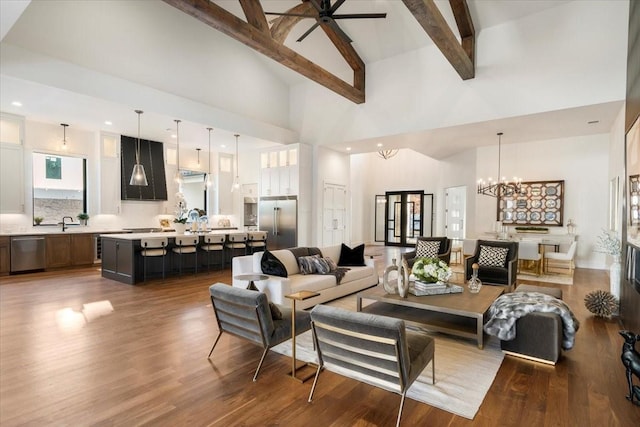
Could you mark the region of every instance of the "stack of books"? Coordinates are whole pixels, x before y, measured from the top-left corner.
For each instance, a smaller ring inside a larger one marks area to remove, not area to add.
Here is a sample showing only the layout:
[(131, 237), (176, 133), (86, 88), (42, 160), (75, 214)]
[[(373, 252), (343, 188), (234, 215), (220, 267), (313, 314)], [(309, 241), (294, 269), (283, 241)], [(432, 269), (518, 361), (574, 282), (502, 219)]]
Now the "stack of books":
[(437, 295), (441, 294), (458, 293), (462, 292), (463, 290), (462, 286), (454, 285), (441, 282), (427, 283), (416, 281), (410, 285), (409, 292), (416, 296)]

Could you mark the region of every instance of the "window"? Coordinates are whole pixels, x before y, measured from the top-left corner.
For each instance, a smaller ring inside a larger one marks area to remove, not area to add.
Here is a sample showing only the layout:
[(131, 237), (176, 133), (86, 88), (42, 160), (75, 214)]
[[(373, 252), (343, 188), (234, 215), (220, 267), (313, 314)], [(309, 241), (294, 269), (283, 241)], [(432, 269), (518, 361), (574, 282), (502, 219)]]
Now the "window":
[(57, 225), (64, 216), (71, 216), (75, 222), (79, 213), (87, 212), (86, 195), (86, 159), (77, 157), (52, 155), (37, 153), (33, 153), (33, 213), (34, 223), (40, 223), (44, 225)]

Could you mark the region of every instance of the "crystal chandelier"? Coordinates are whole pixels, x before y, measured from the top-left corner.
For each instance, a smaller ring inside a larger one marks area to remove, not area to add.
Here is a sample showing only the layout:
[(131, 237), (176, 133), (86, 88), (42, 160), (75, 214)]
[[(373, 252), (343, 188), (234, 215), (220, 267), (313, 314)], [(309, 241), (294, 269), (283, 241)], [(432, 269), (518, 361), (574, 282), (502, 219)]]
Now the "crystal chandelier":
[(499, 136), (498, 149), (498, 177), (495, 181), (493, 178), (489, 177), (487, 181), (480, 179), (478, 181), (477, 193), (483, 195), (495, 197), (511, 196), (520, 192), (522, 179), (521, 178), (513, 177), (513, 181), (508, 181), (505, 177), (501, 177), (500, 171), (501, 161), (501, 138), (504, 133), (500, 132), (496, 134)]

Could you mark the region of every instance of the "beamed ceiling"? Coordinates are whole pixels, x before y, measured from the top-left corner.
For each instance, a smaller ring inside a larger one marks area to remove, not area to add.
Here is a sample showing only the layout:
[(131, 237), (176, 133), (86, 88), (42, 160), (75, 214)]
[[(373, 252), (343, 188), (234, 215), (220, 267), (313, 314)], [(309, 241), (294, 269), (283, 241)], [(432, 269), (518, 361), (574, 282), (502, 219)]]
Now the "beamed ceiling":
[[(344, 32), (334, 26), (336, 21), (323, 19), (320, 13), (322, 0), (304, 0), (299, 4), (282, 13), (288, 14), (268, 21), (260, 1), (254, 0), (239, 0), (246, 20), (241, 19), (209, 0), (162, 0), (165, 2), (219, 31), (229, 36), (302, 75), (358, 104), (365, 103), (365, 64)], [(466, 0), (448, 0), (454, 15), (461, 41), (456, 36), (447, 23), (433, 0), (402, 0), (405, 5), (462, 79), (472, 79), (475, 74), (475, 31)], [(352, 83), (347, 82), (284, 45), (284, 41), (294, 26), (303, 19), (303, 15), (313, 15), (318, 25), (324, 32), (353, 72)], [(345, 0), (338, 0), (332, 4), (335, 11)]]

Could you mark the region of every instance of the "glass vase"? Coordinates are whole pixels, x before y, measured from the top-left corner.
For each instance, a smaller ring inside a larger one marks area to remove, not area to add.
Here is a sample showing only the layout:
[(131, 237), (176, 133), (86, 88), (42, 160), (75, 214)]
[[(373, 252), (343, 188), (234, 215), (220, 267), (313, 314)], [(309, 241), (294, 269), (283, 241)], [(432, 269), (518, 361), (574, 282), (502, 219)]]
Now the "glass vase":
[(479, 293), (482, 286), (482, 283), (478, 277), (478, 264), (474, 263), (472, 267), (472, 275), (468, 282), (468, 288), (471, 293)]

